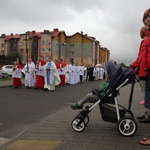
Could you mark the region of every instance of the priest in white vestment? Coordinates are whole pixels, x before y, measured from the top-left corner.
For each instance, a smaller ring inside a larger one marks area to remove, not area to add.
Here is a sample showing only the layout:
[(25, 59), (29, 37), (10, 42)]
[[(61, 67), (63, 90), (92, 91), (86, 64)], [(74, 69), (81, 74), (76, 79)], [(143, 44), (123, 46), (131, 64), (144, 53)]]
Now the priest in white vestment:
[(61, 81), (59, 76), (58, 71), (54, 62), (53, 62), (51, 57), (49, 58), (47, 58), (47, 62), (45, 66), (44, 65), (45, 73), (45, 77), (44, 75), (45, 83), (44, 88), (45, 92), (47, 90), (55, 90), (55, 86), (59, 84)]
[(24, 65), (25, 75), (25, 86), (30, 89), (30, 88), (35, 86), (35, 64), (33, 63), (31, 58), (29, 58), (28, 60), (28, 64), (27, 62), (25, 66)]
[(66, 84), (70, 84), (71, 78), (71, 72), (72, 66), (70, 60), (66, 66), (66, 75), (65, 73), (66, 77), (66, 82), (65, 80)]

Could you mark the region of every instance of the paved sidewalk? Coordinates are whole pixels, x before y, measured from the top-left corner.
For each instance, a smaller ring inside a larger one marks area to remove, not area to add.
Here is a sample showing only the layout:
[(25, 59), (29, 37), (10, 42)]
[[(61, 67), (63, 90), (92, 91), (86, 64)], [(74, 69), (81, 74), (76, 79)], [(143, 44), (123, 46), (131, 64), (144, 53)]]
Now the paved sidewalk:
[(12, 86), (12, 82), (14, 81), (10, 80), (0, 80), (0, 88), (7, 87), (11, 87)]
[[(90, 120), (89, 124), (88, 124), (83, 132), (75, 132), (71, 127), (71, 122), (74, 118), (74, 117), (79, 111), (71, 110), (70, 105), (72, 104), (66, 103), (66, 107), (59, 111), (47, 117), (41, 121), (25, 131), (20, 135), (14, 139), (9, 141), (4, 145), (3, 144), (2, 150), (54, 150), (52, 149), (59, 150), (148, 150), (150, 147), (146, 146), (139, 145), (139, 140), (143, 137), (150, 136), (149, 124), (139, 124), (137, 120), (138, 126), (138, 131), (134, 136), (130, 137), (123, 137), (118, 133), (116, 124), (105, 122), (101, 119), (100, 111), (98, 106), (94, 108), (90, 114), (89, 113)], [(139, 105), (138, 102), (142, 99), (142, 95), (141, 90), (137, 84), (135, 87), (134, 100), (132, 106), (132, 110), (135, 116), (142, 114), (144, 110), (143, 105)], [(119, 98), (121, 104), (126, 107), (128, 105), (127, 100), (129, 90), (129, 86), (125, 86), (127, 87), (122, 88), (120, 92), (121, 94)], [(2, 84), (0, 82), (0, 87)]]
[[(12, 87), (13, 80), (11, 79), (9, 80), (0, 80), (0, 88), (8, 87)], [(21, 79), (23, 86), (24, 84), (24, 79), (25, 78)]]

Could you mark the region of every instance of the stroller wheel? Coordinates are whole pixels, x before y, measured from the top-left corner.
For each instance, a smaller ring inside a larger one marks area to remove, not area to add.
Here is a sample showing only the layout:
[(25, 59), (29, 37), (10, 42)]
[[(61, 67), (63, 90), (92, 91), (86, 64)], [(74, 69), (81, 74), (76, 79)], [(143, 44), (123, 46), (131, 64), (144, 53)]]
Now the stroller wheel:
[(82, 122), (80, 118), (75, 118), (71, 123), (72, 128), (77, 132), (82, 132), (85, 128), (85, 122), (83, 120)]
[(84, 119), (85, 124), (87, 125), (89, 122), (89, 116), (85, 116), (87, 117)]
[(134, 135), (137, 131), (138, 127), (137, 122), (131, 117), (124, 117), (120, 119), (117, 124), (117, 128), (120, 134), (127, 137)]

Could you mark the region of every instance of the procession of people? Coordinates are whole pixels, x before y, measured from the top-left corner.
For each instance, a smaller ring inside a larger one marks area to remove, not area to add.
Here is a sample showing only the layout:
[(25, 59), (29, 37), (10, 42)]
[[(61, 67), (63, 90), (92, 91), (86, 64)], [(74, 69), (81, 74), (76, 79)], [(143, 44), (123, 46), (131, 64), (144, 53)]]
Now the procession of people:
[[(105, 72), (102, 65), (101, 64), (93, 65), (84, 66), (81, 62), (80, 66), (78, 63), (75, 64), (69, 61), (65, 64), (62, 59), (53, 61), (51, 57), (49, 57), (45, 60), (43, 60), (41, 56), (40, 56), (38, 60), (34, 63), (31, 58), (28, 58), (27, 62), (23, 68), (25, 72), (25, 78), (24, 85), (29, 89), (33, 88), (36, 89), (43, 89), (44, 91), (48, 91), (55, 90), (55, 87), (62, 87), (66, 85), (72, 85), (80, 83), (97, 80), (100, 80), (104, 78), (104, 72)], [(18, 87), (22, 87), (21, 78), (21, 71), (20, 71), (22, 68), (18, 61), (15, 61), (14, 67), (13, 80), (13, 87), (17, 88)], [(19, 69), (15, 69), (15, 67), (17, 68)], [(16, 74), (17, 72), (17, 76), (16, 78)]]

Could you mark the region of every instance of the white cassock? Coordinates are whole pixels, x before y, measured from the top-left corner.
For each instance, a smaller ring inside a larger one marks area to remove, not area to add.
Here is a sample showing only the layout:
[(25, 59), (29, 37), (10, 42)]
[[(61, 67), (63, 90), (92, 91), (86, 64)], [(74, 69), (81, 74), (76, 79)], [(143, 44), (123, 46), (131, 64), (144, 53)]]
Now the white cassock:
[(97, 68), (95, 66), (93, 70), (93, 76), (95, 81), (97, 78), (96, 79), (97, 76)]
[(22, 69), (21, 68), (17, 68), (17, 69), (13, 71), (12, 77), (15, 78), (20, 78), (21, 80), (21, 71)]
[(38, 68), (37, 70), (37, 68), (35, 69), (36, 73), (36, 75), (43, 76), (44, 76), (44, 65), (40, 64), (42, 63), (40, 61)]
[(71, 71), (72, 65), (71, 64), (67, 64), (66, 67), (66, 79), (65, 77), (66, 81), (64, 81), (68, 84), (70, 84), (71, 76)]
[(44, 89), (53, 90), (55, 90), (55, 86), (59, 84), (61, 81), (59, 76), (58, 71), (54, 62), (53, 61), (46, 63), (46, 65), (44, 67), (45, 73), (45, 77), (44, 75), (45, 82)]
[(24, 67), (25, 73), (26, 71), (25, 76), (25, 86), (29, 87), (33, 87), (35, 84), (35, 64), (33, 62), (29, 63), (30, 62), (26, 63), (26, 65)]
[(72, 65), (71, 67), (70, 80), (70, 84), (76, 84), (76, 66)]
[(97, 66), (95, 69), (95, 80), (99, 80), (99, 68)]
[(104, 77), (104, 69), (102, 68), (100, 68), (100, 79), (102, 80)]
[(84, 72), (85, 68), (84, 66), (80, 66), (80, 70), (79, 75), (80, 75), (84, 76)]
[(80, 81), (80, 66), (76, 66), (76, 83), (79, 83)]

